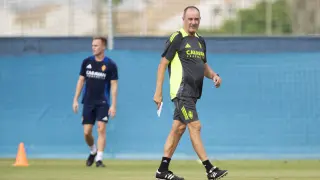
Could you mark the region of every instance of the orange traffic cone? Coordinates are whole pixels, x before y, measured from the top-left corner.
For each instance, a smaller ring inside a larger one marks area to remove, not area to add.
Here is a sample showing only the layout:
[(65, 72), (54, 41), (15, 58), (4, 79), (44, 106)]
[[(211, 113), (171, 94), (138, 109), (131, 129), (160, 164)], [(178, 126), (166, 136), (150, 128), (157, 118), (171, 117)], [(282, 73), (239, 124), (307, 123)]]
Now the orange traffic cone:
[(25, 144), (21, 142), (19, 145), (18, 150), (16, 157), (16, 161), (14, 165), (13, 163), (13, 166), (29, 166), (27, 158), (25, 149), (24, 145)]

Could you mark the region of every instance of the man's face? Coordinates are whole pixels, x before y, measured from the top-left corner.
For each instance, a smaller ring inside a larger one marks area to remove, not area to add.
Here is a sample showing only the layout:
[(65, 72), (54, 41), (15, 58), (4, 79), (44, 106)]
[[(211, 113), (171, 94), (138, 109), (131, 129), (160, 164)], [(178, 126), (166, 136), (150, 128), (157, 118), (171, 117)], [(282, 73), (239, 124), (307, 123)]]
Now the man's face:
[(186, 11), (186, 12), (183, 20), (185, 29), (187, 29), (190, 34), (193, 34), (198, 30), (200, 22), (200, 14), (197, 9), (191, 8)]
[(99, 55), (105, 50), (105, 46), (100, 39), (94, 39), (92, 42), (92, 49), (93, 53), (95, 56)]

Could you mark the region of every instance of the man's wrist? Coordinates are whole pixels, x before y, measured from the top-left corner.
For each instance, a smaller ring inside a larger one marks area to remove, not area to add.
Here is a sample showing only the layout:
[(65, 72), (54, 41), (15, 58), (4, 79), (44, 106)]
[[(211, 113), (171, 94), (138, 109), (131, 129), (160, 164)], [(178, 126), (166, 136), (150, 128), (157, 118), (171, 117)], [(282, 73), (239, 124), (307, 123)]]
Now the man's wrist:
[(212, 79), (216, 76), (220, 77), (218, 73), (213, 73), (212, 75)]
[(161, 95), (162, 93), (162, 89), (156, 89), (155, 94), (157, 95)]

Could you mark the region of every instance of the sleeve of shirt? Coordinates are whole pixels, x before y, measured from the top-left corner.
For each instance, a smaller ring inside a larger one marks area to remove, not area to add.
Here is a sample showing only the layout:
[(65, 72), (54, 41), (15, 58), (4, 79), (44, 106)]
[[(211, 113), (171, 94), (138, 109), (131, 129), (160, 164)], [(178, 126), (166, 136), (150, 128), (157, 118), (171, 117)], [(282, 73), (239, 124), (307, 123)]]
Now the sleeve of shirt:
[(80, 73), (80, 75), (85, 77), (86, 75), (86, 63), (87, 61), (85, 60), (87, 59), (83, 60), (80, 71), (79, 75)]
[(162, 57), (165, 57), (167, 60), (172, 61), (176, 53), (179, 49), (181, 40), (181, 35), (177, 32), (173, 34), (172, 34), (168, 40), (166, 42), (164, 52), (162, 53)]
[(206, 48), (206, 44), (205, 40), (201, 37), (200, 38), (201, 44), (203, 45), (204, 57), (203, 61), (205, 62), (203, 63), (207, 63), (207, 57)]
[(111, 63), (110, 69), (111, 75), (110, 79), (113, 80), (118, 80), (118, 69), (116, 63), (112, 62), (114, 63)]

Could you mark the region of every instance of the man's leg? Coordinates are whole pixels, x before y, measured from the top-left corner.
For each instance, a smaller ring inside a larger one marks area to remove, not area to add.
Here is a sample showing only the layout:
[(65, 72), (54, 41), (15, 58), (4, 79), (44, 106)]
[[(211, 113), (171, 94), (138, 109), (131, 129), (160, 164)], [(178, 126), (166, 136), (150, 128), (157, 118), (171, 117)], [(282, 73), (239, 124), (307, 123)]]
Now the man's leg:
[(201, 161), (204, 161), (208, 159), (207, 155), (205, 151), (204, 145), (203, 145), (200, 133), (201, 133), (201, 126), (200, 121), (193, 121), (188, 124), (188, 128), (193, 147), (196, 152), (198, 156)]
[(209, 160), (208, 159), (201, 137), (200, 132), (201, 134), (201, 125), (200, 121), (193, 121), (188, 124), (188, 128), (193, 147), (199, 158), (202, 162), (207, 162), (204, 165), (208, 171), (213, 167)]
[(188, 128), (193, 147), (202, 163), (205, 167), (206, 168), (207, 176), (209, 180), (214, 180), (219, 179), (227, 175), (228, 171), (226, 170), (221, 170), (217, 167), (213, 166), (208, 158), (200, 135), (201, 127), (200, 121), (193, 121), (188, 124)]
[(180, 113), (178, 109), (178, 101), (176, 98), (174, 101), (176, 108), (175, 110), (173, 119), (175, 119), (172, 126), (171, 130), (167, 138), (166, 142), (164, 146), (164, 155), (162, 158), (161, 163), (158, 169), (156, 174), (156, 178), (159, 180), (184, 180), (184, 178), (178, 176), (169, 171), (169, 165), (172, 157), (183, 134), (184, 134), (186, 128), (186, 124), (181, 121)]
[(82, 122), (84, 130), (84, 137), (86, 142), (90, 149), (90, 154), (88, 158), (87, 159), (86, 164), (87, 166), (91, 166), (92, 165), (97, 154), (97, 149), (95, 144), (94, 143), (94, 138), (92, 134), (93, 124), (94, 126), (95, 120), (94, 110), (93, 106), (85, 105), (84, 104), (83, 111), (83, 118)]
[(98, 143), (97, 141), (98, 146), (98, 150), (96, 159), (97, 165), (97, 167), (102, 167), (104, 166), (102, 162), (103, 158), (103, 153), (105, 148), (106, 142), (106, 123), (102, 121), (98, 121), (97, 123), (98, 127), (97, 126), (98, 130), (97, 128), (98, 134)]
[(208, 179), (216, 180), (217, 179), (221, 178), (226, 175), (229, 172), (225, 170), (221, 170), (217, 167), (213, 166), (208, 158), (202, 141), (201, 134), (201, 123), (200, 123), (196, 109), (196, 100), (195, 100), (190, 99), (183, 102), (184, 106), (184, 117), (186, 117), (186, 119), (189, 119), (187, 126), (190, 134), (190, 138), (192, 142), (193, 147), (202, 163), (205, 166), (207, 174)]
[(85, 124), (83, 125), (84, 129), (84, 137), (86, 142), (90, 149), (90, 153), (92, 154), (96, 154), (97, 153), (97, 149), (94, 143), (94, 138), (92, 134), (93, 125), (89, 124)]
[(174, 120), (171, 131), (170, 132), (167, 138), (166, 142), (164, 146), (164, 155), (161, 162), (160, 166), (158, 170), (160, 172), (168, 171), (169, 165), (172, 157), (183, 134), (185, 131), (186, 127), (187, 126), (178, 120)]
[(108, 117), (109, 106), (105, 105), (102, 105), (97, 108), (97, 110), (96, 115), (98, 120), (97, 123), (98, 141), (98, 150), (96, 160), (96, 166), (99, 167), (105, 167), (105, 166), (102, 161), (103, 159), (103, 155), (106, 144), (106, 124), (107, 126), (109, 115)]

